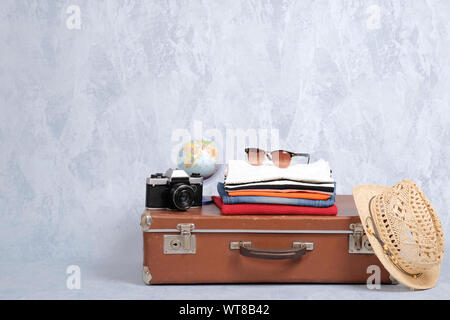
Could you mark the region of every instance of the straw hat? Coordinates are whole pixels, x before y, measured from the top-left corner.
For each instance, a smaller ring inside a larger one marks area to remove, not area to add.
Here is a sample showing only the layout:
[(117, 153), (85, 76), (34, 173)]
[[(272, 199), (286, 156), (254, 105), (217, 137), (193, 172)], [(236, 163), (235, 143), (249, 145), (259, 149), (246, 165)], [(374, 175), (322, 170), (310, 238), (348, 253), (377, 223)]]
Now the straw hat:
[(440, 270), (440, 265), (444, 252), (444, 238), (441, 223), (436, 211), (428, 199), (414, 182), (408, 180), (404, 180), (390, 188), (376, 185), (361, 185), (354, 188), (353, 193), (358, 212), (371, 245), (378, 258), (393, 278), (411, 288), (418, 289), (427, 289), (433, 287), (437, 282)]

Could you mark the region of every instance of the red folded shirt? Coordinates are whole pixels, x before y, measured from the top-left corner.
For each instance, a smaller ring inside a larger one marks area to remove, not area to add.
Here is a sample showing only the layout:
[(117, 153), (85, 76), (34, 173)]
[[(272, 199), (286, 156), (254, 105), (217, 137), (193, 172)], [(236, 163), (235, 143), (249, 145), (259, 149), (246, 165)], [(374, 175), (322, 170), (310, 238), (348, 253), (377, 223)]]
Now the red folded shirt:
[(338, 211), (336, 205), (329, 207), (322, 208), (316, 207), (309, 207), (288, 205), (270, 204), (234, 204), (230, 205), (224, 204), (221, 197), (217, 196), (211, 196), (214, 202), (221, 210), (222, 214), (227, 215), (251, 215), (255, 214), (268, 215), (337, 215)]

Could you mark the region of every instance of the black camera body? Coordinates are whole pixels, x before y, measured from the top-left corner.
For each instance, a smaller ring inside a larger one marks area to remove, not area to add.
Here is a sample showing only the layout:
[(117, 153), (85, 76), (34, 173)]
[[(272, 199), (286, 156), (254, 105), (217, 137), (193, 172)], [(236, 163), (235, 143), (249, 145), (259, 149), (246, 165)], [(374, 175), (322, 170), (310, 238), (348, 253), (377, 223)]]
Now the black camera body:
[(151, 209), (168, 209), (185, 211), (192, 207), (198, 207), (202, 206), (203, 183), (203, 178), (198, 174), (193, 173), (190, 177), (184, 170), (173, 169), (169, 169), (164, 175), (161, 173), (152, 174), (147, 180), (146, 189), (146, 208)]

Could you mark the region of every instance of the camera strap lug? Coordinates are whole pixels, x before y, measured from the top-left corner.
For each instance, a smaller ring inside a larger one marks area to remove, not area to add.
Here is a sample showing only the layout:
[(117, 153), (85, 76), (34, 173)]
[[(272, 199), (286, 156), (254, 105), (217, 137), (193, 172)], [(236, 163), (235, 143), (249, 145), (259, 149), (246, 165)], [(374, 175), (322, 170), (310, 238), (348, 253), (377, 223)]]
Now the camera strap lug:
[(181, 223), (177, 225), (177, 229), (181, 233), (178, 235), (164, 235), (164, 254), (196, 254), (196, 237), (192, 233), (195, 227), (194, 223)]

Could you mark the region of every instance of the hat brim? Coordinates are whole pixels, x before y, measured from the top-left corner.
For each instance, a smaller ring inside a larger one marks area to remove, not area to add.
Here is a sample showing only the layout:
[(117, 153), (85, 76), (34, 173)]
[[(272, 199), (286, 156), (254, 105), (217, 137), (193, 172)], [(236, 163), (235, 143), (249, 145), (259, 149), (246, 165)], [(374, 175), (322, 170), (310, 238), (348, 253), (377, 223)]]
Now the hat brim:
[(390, 275), (399, 282), (411, 288), (418, 289), (428, 289), (434, 287), (438, 281), (440, 270), (440, 264), (423, 273), (416, 278), (409, 275), (398, 269), (384, 252), (382, 247), (376, 238), (368, 233), (366, 229), (366, 221), (369, 216), (370, 218), (369, 205), (370, 199), (373, 197), (391, 189), (389, 187), (374, 185), (361, 185), (353, 188), (353, 194), (355, 203), (364, 229), (374, 252)]

